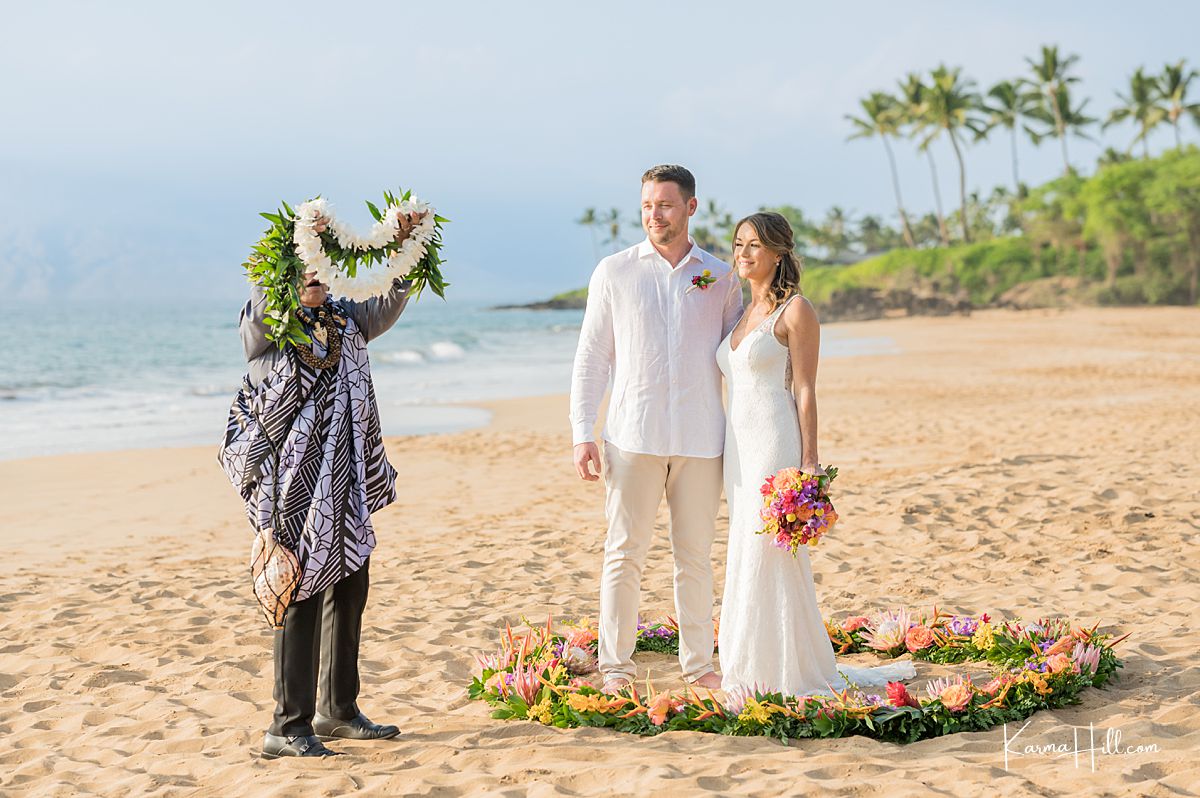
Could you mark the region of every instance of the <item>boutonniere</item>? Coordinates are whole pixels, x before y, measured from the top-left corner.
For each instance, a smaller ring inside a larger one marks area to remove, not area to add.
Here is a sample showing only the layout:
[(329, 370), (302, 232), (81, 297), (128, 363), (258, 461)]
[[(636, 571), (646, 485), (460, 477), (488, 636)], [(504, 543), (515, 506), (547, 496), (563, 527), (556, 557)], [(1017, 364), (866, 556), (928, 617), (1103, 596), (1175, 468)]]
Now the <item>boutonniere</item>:
[(706, 290), (712, 285), (718, 282), (718, 278), (713, 278), (710, 270), (704, 269), (702, 273), (693, 277), (691, 281), (691, 285), (685, 292), (685, 294), (697, 289)]

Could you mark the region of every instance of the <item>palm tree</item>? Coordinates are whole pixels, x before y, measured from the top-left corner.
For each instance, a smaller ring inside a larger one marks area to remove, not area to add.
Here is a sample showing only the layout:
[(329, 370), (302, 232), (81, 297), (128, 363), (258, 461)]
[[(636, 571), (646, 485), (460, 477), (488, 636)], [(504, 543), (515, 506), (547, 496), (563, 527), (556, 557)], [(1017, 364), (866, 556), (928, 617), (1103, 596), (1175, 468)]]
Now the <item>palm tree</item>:
[(979, 115), (981, 105), (979, 95), (973, 91), (974, 81), (962, 78), (960, 68), (949, 69), (942, 64), (931, 73), (932, 81), (926, 93), (926, 119), (931, 129), (925, 140), (926, 146), (944, 131), (948, 137), (953, 147), (960, 170), (960, 222), (964, 241), (970, 241), (967, 211), (967, 200), (965, 167), (959, 138), (965, 128), (978, 136), (982, 135), (985, 123)]
[(715, 199), (709, 199), (697, 217), (697, 222), (692, 228), (692, 235), (699, 246), (723, 259), (732, 254), (730, 249), (734, 220), (731, 214), (719, 205)]
[(599, 220), (601, 225), (607, 227), (608, 235), (604, 242), (606, 246), (611, 247), (619, 245), (623, 242), (623, 238), (621, 234), (621, 228), (623, 221), (619, 208), (611, 208), (605, 216)]
[(1143, 157), (1149, 158), (1148, 135), (1156, 125), (1166, 120), (1167, 116), (1166, 109), (1158, 104), (1158, 82), (1156, 78), (1146, 75), (1143, 68), (1139, 67), (1131, 76), (1128, 96), (1116, 93), (1121, 105), (1113, 109), (1104, 123), (1102, 130), (1125, 120), (1132, 120), (1138, 123), (1139, 131), (1129, 146), (1130, 151), (1139, 140), (1143, 146)]
[(827, 212), (825, 219), (818, 228), (821, 240), (826, 250), (828, 260), (839, 263), (842, 255), (848, 247), (850, 242), (850, 237), (848, 229), (851, 222), (849, 215), (839, 206), (832, 206)]
[(991, 102), (985, 102), (984, 108), (989, 114), (987, 131), (1002, 126), (1010, 131), (1012, 166), (1014, 185), (1014, 191), (1019, 194), (1021, 186), (1019, 176), (1017, 142), (1018, 128), (1024, 127), (1025, 132), (1036, 139), (1036, 134), (1023, 124), (1023, 120), (1038, 97), (1025, 89), (1019, 81), (1001, 81), (990, 88), (987, 95)]
[(1030, 112), (1030, 116), (1048, 127), (1045, 132), (1034, 133), (1036, 143), (1040, 143), (1041, 139), (1056, 134), (1061, 129), (1061, 138), (1066, 174), (1070, 174), (1071, 168), (1067, 159), (1067, 139), (1070, 134), (1090, 141), (1094, 140), (1085, 133), (1085, 129), (1096, 123), (1097, 119), (1088, 116), (1083, 112), (1089, 101), (1084, 99), (1078, 106), (1073, 105), (1069, 89), (1063, 85), (1055, 95), (1054, 103), (1050, 106), (1040, 105)]
[[(925, 103), (925, 94), (926, 88), (920, 75), (916, 73), (909, 73), (904, 80), (899, 83), (900, 90), (898, 112), (905, 127), (909, 128), (909, 136), (915, 138), (921, 136), (927, 127)], [(936, 167), (931, 148), (926, 145), (920, 145), (917, 150), (925, 152), (930, 170), (939, 236), (944, 247), (949, 245), (949, 236), (944, 213)]]
[(1200, 125), (1200, 103), (1187, 103), (1187, 91), (1192, 80), (1200, 76), (1200, 72), (1184, 69), (1184, 61), (1181, 60), (1175, 64), (1167, 64), (1158, 79), (1158, 92), (1168, 120), (1173, 126), (1177, 150), (1182, 147), (1179, 128), (1179, 120), (1182, 115), (1189, 114), (1198, 125)]
[(883, 92), (874, 92), (860, 102), (862, 117), (845, 116), (855, 126), (855, 132), (846, 139), (879, 137), (884, 144), (890, 167), (894, 192), (906, 243), (910, 248), (915, 246), (914, 240), (908, 218), (903, 205), (894, 156), (888, 139), (899, 135), (899, 123), (895, 112), (896, 104), (895, 99)]
[(578, 224), (587, 227), (591, 236), (594, 257), (598, 262), (599, 258), (596, 231), (600, 222), (594, 207), (589, 207), (584, 210), (582, 217), (575, 222)]
[[(1061, 112), (1064, 105), (1062, 100), (1068, 89), (1069, 84), (1078, 82), (1079, 78), (1068, 74), (1069, 69), (1077, 62), (1079, 57), (1075, 55), (1060, 57), (1057, 46), (1043, 46), (1040, 63), (1029, 58), (1025, 58), (1035, 77), (1026, 82), (1040, 93), (1042, 110), (1053, 127), (1053, 135), (1061, 140), (1064, 163), (1064, 175), (1070, 172), (1066, 136), (1066, 122)], [(1048, 134), (1038, 134), (1038, 141)]]

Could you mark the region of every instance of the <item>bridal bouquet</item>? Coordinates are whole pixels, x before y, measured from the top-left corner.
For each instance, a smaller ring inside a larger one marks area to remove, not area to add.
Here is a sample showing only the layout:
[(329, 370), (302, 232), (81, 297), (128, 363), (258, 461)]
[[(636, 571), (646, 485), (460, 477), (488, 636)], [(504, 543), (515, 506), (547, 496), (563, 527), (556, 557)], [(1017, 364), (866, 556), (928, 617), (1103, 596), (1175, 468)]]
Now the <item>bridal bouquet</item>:
[[(395, 277), (413, 280), (411, 294), (415, 300), (426, 286), (443, 299), (446, 284), (441, 273), (441, 228), (448, 220), (436, 214), (432, 206), (407, 191), (400, 194), (385, 192), (383, 210), (370, 202), (366, 203), (375, 222), (365, 236), (357, 233), (334, 215), (328, 200), (318, 197), (292, 208), (285, 202), (278, 212), (259, 214), (273, 225), (254, 246), (251, 255), (243, 265), (250, 280), (263, 287), (266, 298), (265, 324), (270, 328), (267, 337), (282, 349), (288, 343), (311, 344), (301, 321), (298, 287), (305, 272), (314, 272), (333, 296), (359, 301), (388, 293)], [(404, 236), (402, 216), (416, 222)]]
[(795, 556), (802, 545), (815, 546), (820, 538), (836, 523), (838, 516), (828, 494), (828, 486), (838, 473), (837, 468), (829, 467), (825, 476), (805, 473), (795, 468), (786, 468), (773, 475), (767, 477), (760, 489), (763, 499), (763, 506), (759, 513), (764, 525), (757, 533), (768, 535), (777, 548), (789, 550)]

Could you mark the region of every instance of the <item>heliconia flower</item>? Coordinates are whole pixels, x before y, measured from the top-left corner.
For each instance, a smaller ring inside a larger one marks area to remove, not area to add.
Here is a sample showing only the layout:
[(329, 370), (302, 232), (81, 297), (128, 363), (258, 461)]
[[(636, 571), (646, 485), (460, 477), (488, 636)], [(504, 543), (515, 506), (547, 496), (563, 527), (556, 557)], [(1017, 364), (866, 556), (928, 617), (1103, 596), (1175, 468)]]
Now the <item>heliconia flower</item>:
[(1083, 643), (1077, 643), (1071, 654), (1072, 660), (1078, 665), (1081, 670), (1086, 670), (1093, 674), (1097, 672), (1101, 653), (1101, 648), (1097, 646)]
[(672, 698), (670, 692), (663, 692), (653, 697), (647, 704), (647, 715), (654, 726), (661, 726), (665, 721), (671, 712), (677, 710), (682, 703)]
[(919, 624), (908, 629), (905, 636), (905, 644), (909, 652), (915, 652), (929, 647), (934, 643), (932, 631), (924, 625)]
[(1066, 634), (1056, 641), (1046, 641), (1044, 651), (1047, 656), (1051, 656), (1056, 654), (1065, 653), (1072, 650), (1076, 642), (1074, 637), (1070, 634)]
[(998, 675), (981, 688), (983, 692), (990, 696), (994, 696), (1008, 684), (1012, 683), (1016, 679), (1011, 673), (1006, 672)]
[(888, 703), (895, 707), (909, 707), (920, 708), (920, 704), (908, 691), (906, 686), (901, 682), (888, 682), (886, 689)]

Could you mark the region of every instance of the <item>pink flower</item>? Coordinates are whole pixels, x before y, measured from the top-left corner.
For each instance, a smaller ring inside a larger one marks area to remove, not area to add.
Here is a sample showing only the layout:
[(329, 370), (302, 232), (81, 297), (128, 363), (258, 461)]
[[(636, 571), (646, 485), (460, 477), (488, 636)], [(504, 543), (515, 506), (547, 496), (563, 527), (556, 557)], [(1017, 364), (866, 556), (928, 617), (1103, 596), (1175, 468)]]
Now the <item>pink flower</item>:
[(931, 630), (923, 625), (919, 624), (908, 629), (905, 636), (905, 644), (909, 652), (915, 652), (930, 647), (933, 643), (933, 635)]
[(677, 703), (669, 693), (660, 693), (651, 700), (648, 704), (648, 716), (654, 726), (661, 726), (665, 721), (671, 712), (677, 708)]
[(888, 701), (893, 707), (911, 707), (920, 708), (920, 704), (907, 690), (906, 686), (901, 682), (889, 682), (886, 689)]
[(1085, 668), (1093, 674), (1097, 672), (1101, 651), (1100, 647), (1088, 644), (1078, 643), (1073, 650), (1071, 657), (1080, 669)]
[(865, 616), (850, 616), (843, 622), (842, 629), (849, 633), (855, 631), (868, 625), (869, 619)]
[(1059, 653), (1049, 656), (1046, 661), (1047, 668), (1050, 673), (1058, 673), (1067, 670), (1071, 670), (1078, 671), (1078, 667), (1069, 656), (1063, 653)]
[(927, 691), (931, 697), (939, 699), (945, 708), (952, 712), (960, 711), (968, 705), (974, 693), (975, 689), (969, 677), (959, 675), (952, 679), (948, 677), (928, 682)]

